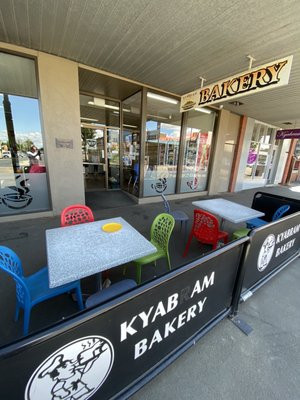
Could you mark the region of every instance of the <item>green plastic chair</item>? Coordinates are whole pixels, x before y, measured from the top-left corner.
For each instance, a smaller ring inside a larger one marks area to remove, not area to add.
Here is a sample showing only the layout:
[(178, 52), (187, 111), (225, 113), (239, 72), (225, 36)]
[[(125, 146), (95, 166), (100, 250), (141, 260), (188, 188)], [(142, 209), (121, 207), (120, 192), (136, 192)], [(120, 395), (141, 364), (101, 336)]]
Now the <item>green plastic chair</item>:
[(134, 260), (136, 267), (136, 280), (139, 285), (141, 282), (141, 269), (142, 265), (151, 263), (152, 261), (156, 266), (156, 261), (161, 258), (167, 258), (169, 270), (171, 270), (171, 266), (168, 248), (169, 240), (175, 224), (175, 221), (172, 215), (165, 213), (157, 215), (152, 224), (150, 233), (151, 237), (150, 242), (157, 248), (157, 252), (141, 258)]
[(246, 228), (242, 228), (238, 230), (233, 233), (233, 238), (234, 240), (239, 239), (243, 237), (247, 236), (250, 231), (250, 229)]

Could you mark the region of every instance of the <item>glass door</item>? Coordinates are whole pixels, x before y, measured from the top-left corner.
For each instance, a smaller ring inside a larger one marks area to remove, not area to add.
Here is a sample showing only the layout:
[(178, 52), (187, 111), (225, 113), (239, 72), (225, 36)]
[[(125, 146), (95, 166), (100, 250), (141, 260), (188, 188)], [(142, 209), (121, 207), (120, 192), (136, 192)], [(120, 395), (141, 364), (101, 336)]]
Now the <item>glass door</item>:
[(85, 185), (85, 190), (90, 192), (95, 191), (113, 189), (120, 189), (120, 102), (110, 100), (81, 94), (80, 97), (81, 129), (82, 149), (83, 169)]
[(105, 128), (106, 134), (106, 141), (107, 157), (106, 186), (109, 189), (120, 189), (120, 156), (119, 152), (120, 134), (120, 130), (113, 128)]

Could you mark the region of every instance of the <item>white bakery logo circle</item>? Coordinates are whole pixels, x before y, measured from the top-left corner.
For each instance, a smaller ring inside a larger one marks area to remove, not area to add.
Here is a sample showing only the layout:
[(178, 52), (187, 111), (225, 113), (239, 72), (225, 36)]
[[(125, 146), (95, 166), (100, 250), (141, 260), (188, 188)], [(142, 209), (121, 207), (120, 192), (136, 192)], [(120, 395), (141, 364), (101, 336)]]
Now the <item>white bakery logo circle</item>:
[(25, 400), (54, 400), (58, 399), (63, 400), (87, 400), (100, 388), (110, 373), (114, 360), (114, 350), (110, 341), (102, 336), (87, 336), (71, 342), (60, 348), (49, 356), (33, 373), (26, 387), (25, 394)]
[(264, 241), (259, 253), (257, 264), (258, 271), (262, 272), (263, 271), (264, 271), (270, 262), (274, 252), (275, 246), (275, 235), (271, 234), (267, 236), (267, 237)]

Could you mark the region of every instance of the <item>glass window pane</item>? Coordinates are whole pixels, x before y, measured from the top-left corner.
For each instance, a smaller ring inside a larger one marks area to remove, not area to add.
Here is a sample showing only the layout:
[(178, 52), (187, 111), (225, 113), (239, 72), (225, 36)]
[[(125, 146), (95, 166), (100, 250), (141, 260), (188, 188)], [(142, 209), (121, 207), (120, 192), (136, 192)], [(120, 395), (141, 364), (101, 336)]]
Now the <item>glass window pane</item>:
[(178, 157), (181, 126), (181, 115), (178, 101), (164, 96), (150, 96), (153, 94), (148, 92), (147, 101), (147, 114), (146, 131), (145, 154), (144, 196), (153, 196), (162, 194), (170, 194), (175, 193)]
[(139, 191), (139, 161), (140, 139), (141, 115), (141, 92), (138, 92), (124, 101), (123, 104), (123, 130), (122, 128), (123, 136), (123, 189), (128, 191), (138, 197)]
[(38, 97), (37, 92), (37, 87), (35, 69), (35, 60), (10, 54), (0, 52), (0, 93), (7, 93), (22, 96), (36, 98)]
[(215, 117), (215, 112), (205, 109), (206, 112), (194, 111), (189, 111), (188, 114), (186, 137), (184, 149), (184, 156), (180, 192), (187, 192), (202, 191), (206, 189), (207, 184), (209, 164), (214, 123)]
[(50, 208), (48, 192), (47, 174), (45, 164), (43, 140), (41, 132), (39, 113), (39, 106), (37, 98), (37, 89), (34, 60), (0, 52), (0, 215), (5, 215), (36, 211), (44, 211)]
[(29, 98), (10, 95), (4, 93), (0, 95), (0, 204), (0, 215), (4, 215), (36, 211), (44, 211), (50, 208), (48, 193), (48, 188), (44, 154), (43, 141), (40, 126), (38, 100)]

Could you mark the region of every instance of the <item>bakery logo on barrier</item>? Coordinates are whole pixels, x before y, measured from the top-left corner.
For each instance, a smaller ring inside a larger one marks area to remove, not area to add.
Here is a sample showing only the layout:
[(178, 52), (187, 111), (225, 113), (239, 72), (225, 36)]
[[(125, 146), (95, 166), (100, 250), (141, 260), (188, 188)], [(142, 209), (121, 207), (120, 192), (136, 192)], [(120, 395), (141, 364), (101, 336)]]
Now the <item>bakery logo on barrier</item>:
[[(296, 241), (296, 237), (292, 238), (292, 237), (299, 233), (300, 229), (300, 224), (298, 224), (293, 227), (286, 230), (276, 235), (272, 234), (268, 235), (264, 241), (259, 253), (257, 264), (257, 269), (261, 272), (265, 270), (269, 264), (274, 253), (276, 258), (283, 254), (294, 246)], [(281, 243), (286, 240), (289, 239), (289, 240), (283, 244)]]
[(110, 373), (114, 360), (114, 350), (110, 341), (104, 337), (98, 336), (88, 336), (76, 340), (67, 344), (50, 355), (34, 372), (28, 382), (25, 392), (25, 400), (87, 400), (100, 388)]
[(184, 95), (181, 98), (181, 112), (187, 111), (195, 108), (226, 101), (235, 98), (240, 97), (261, 91), (278, 87), (288, 84), (293, 56), (289, 56), (235, 75)]
[(262, 272), (263, 271), (265, 270), (268, 265), (269, 264), (274, 252), (275, 246), (275, 235), (271, 234), (267, 236), (267, 237), (264, 241), (259, 253), (257, 265), (258, 271)]

